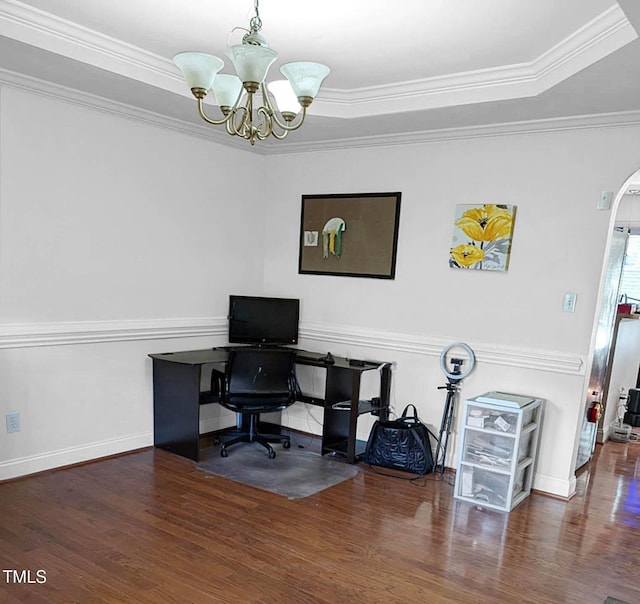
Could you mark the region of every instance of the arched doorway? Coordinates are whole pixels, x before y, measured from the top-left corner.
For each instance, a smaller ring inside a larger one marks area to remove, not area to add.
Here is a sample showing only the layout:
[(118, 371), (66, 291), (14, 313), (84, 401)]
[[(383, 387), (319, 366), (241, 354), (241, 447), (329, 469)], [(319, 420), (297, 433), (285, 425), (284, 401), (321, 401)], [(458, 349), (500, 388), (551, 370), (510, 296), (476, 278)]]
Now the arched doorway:
[[(627, 179), (615, 196), (612, 207), (606, 250), (601, 276), (589, 358), (588, 373), (589, 379), (585, 393), (585, 406), (576, 457), (575, 470), (579, 469), (591, 459), (596, 443), (598, 432), (604, 433), (603, 426), (615, 418), (615, 410), (618, 400), (612, 400), (609, 391), (609, 382), (607, 374), (611, 364), (614, 340), (617, 326), (616, 320), (619, 286), (629, 233), (615, 230), (616, 221), (620, 221), (619, 211), (629, 200), (632, 191), (640, 190), (640, 169)], [(599, 422), (594, 422), (590, 409), (596, 403), (603, 404), (603, 412)]]

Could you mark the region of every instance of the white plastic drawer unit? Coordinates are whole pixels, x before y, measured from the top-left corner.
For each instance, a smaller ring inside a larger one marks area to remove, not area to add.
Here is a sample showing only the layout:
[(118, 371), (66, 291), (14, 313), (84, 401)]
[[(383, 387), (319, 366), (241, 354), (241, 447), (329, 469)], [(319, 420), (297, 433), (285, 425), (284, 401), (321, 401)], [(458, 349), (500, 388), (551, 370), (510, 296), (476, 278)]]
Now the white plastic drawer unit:
[(543, 401), (539, 398), (494, 391), (465, 401), (454, 494), (456, 498), (485, 507), (509, 512), (530, 494), (539, 436), (540, 415)]

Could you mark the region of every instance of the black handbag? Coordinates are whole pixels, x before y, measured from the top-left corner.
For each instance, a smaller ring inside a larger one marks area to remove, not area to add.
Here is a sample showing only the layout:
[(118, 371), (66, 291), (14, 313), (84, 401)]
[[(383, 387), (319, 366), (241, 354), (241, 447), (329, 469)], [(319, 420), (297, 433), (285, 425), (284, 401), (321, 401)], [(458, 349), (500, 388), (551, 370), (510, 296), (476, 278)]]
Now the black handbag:
[(408, 404), (397, 420), (376, 421), (371, 430), (367, 443), (364, 457), (364, 461), (371, 465), (409, 472), (420, 475), (428, 474), (433, 471), (434, 464), (428, 427), (419, 420), (414, 404)]

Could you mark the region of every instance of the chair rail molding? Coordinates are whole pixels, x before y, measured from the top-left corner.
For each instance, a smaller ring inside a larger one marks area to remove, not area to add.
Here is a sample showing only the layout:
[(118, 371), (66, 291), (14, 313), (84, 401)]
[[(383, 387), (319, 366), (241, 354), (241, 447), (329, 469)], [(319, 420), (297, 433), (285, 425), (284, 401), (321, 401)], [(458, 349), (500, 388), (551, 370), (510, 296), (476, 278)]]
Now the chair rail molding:
[[(439, 356), (445, 347), (460, 340), (452, 337), (434, 336), (398, 333), (336, 325), (305, 323), (301, 325), (300, 334), (301, 339), (352, 346), (359, 346), (383, 350), (430, 356)], [(583, 357), (578, 354), (491, 344), (476, 342), (466, 342), (474, 351), (477, 358), (483, 362), (501, 365), (576, 375), (585, 376), (585, 363)]]
[(30, 324), (0, 324), (0, 349), (110, 342), (208, 336), (227, 336), (227, 322), (225, 318), (199, 318), (146, 319), (136, 320), (69, 322)]
[[(226, 317), (206, 317), (202, 318), (180, 318), (46, 323), (32, 324), (0, 324), (0, 349), (115, 342), (124, 341), (166, 339), (210, 336), (226, 338), (228, 331), (228, 323)], [(431, 356), (438, 356), (447, 345), (461, 340), (451, 337), (400, 333), (332, 324), (323, 324), (302, 322), (300, 326), (300, 339), (321, 343), (323, 351), (328, 343)], [(525, 348), (476, 342), (467, 342), (473, 349), (477, 357), (487, 363), (577, 375), (585, 375), (585, 364), (583, 356), (574, 353)]]

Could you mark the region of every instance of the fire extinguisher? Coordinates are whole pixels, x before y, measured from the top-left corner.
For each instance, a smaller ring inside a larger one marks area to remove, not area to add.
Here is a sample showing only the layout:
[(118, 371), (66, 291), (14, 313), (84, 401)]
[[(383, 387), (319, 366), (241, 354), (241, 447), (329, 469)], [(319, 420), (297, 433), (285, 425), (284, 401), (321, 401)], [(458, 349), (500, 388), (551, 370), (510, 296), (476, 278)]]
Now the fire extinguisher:
[(593, 401), (592, 406), (588, 409), (587, 413), (587, 417), (588, 421), (594, 423), (598, 423), (601, 417), (602, 413), (602, 404), (597, 401)]

